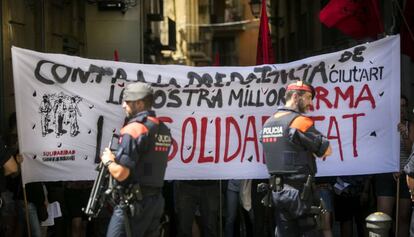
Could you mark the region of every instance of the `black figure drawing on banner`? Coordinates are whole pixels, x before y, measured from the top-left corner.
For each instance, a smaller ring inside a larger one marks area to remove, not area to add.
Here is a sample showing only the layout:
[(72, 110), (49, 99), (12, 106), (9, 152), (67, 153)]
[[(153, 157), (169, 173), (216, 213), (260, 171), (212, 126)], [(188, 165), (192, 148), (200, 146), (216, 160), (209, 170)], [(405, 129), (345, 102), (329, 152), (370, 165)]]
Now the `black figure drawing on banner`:
[(50, 113), (52, 109), (49, 99), (48, 95), (45, 94), (39, 108), (41, 115), (41, 122), (42, 136), (44, 137), (49, 133), (49, 129)]
[(39, 110), (41, 114), (42, 136), (44, 137), (50, 133), (54, 132), (58, 138), (67, 133), (65, 126), (69, 125), (70, 136), (74, 137), (78, 135), (80, 131), (78, 123), (78, 116), (81, 117), (82, 115), (78, 105), (82, 98), (78, 96), (70, 96), (61, 92), (58, 94), (55, 93), (51, 94), (44, 94), (43, 99), (40, 105)]
[(66, 132), (67, 131), (63, 131), (63, 124), (67, 107), (64, 101), (64, 97), (63, 93), (60, 93), (57, 100), (55, 100), (53, 107), (54, 117), (55, 129), (56, 137), (58, 138)]
[(75, 97), (71, 97), (70, 102), (68, 109), (69, 115), (70, 133), (71, 136), (76, 136), (79, 132), (79, 128), (77, 120), (77, 118), (78, 114), (81, 118), (82, 115), (78, 106), (78, 103), (83, 99), (78, 96), (73, 96)]

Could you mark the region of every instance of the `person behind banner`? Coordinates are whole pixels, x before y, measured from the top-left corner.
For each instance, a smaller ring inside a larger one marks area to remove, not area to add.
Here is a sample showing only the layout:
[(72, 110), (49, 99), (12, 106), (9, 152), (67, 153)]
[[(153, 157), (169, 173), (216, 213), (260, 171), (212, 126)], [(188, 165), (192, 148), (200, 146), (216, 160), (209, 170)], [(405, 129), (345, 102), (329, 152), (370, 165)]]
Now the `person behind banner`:
[(140, 82), (127, 85), (123, 93), (123, 101), (122, 106), (126, 113), (128, 120), (126, 124), (121, 130), (120, 134), (119, 145), (116, 151), (112, 152), (109, 148), (105, 148), (101, 160), (116, 181), (116, 185), (115, 190), (119, 191), (115, 197), (116, 204), (108, 227), (107, 236), (158, 236), (160, 221), (164, 207), (164, 199), (161, 193), (164, 181), (164, 177), (167, 165), (168, 155), (172, 140), (169, 128), (156, 117), (155, 112), (151, 110), (153, 102), (153, 89), (147, 84)]
[[(42, 233), (40, 222), (47, 219), (48, 215), (47, 211), (47, 207), (45, 204), (45, 196), (43, 186), (43, 184), (39, 182), (26, 183), (23, 187), (22, 178), (22, 173), (19, 172), (15, 175), (9, 175), (7, 181), (7, 189), (13, 198), (12, 202), (8, 201), (8, 213), (4, 215), (8, 217), (6, 221), (11, 221), (10, 230), (14, 237), (28, 236), (37, 237), (41, 237)], [(9, 149), (14, 152), (13, 157), (14, 155), (18, 171), (21, 170), (21, 165), (24, 160), (22, 155), (19, 152), (18, 141), (17, 126), (16, 113), (12, 113), (9, 117), (8, 122), (8, 130), (6, 138), (6, 144)], [(27, 220), (29, 223), (30, 228), (28, 229)]]
[[(400, 134), (400, 155), (399, 159), (400, 163), (400, 171), (395, 173), (382, 173), (374, 175), (375, 181), (375, 187), (377, 198), (377, 211), (383, 212), (390, 216), (395, 216), (394, 213), (399, 215), (395, 219), (394, 223), (398, 223), (398, 236), (408, 236), (410, 226), (409, 226), (411, 211), (411, 203), (409, 190), (404, 181), (406, 180), (406, 176), (403, 170), (408, 161), (413, 143), (414, 139), (414, 123), (409, 120), (408, 111), (408, 98), (401, 94), (400, 103), (400, 123), (396, 126)], [(389, 232), (394, 234), (396, 228), (391, 228)], [(398, 211), (395, 210), (397, 206), (395, 202), (398, 202)]]
[(347, 236), (353, 236), (356, 232), (358, 236), (368, 236), (368, 231), (366, 227), (365, 218), (376, 210), (374, 192), (372, 182), (372, 175), (354, 175), (352, 176), (340, 176), (336, 177), (336, 182), (334, 186), (334, 199), (335, 221), (339, 222), (340, 236), (346, 237)]
[[(407, 161), (407, 163), (404, 167), (404, 172), (406, 175), (406, 185), (409, 191), (411, 201), (414, 202), (414, 144), (412, 144), (411, 151), (411, 152)], [(414, 206), (412, 206), (411, 218), (410, 223), (409, 232), (410, 236), (414, 236)], [(413, 131), (414, 129), (411, 128), (410, 131)], [(406, 104), (405, 107), (407, 107)]]
[(317, 226), (317, 221), (313, 212), (319, 210), (314, 204), (319, 205), (314, 188), (313, 178), (317, 171), (316, 165), (315, 156), (322, 158), (329, 156), (332, 152), (329, 142), (315, 127), (312, 118), (302, 115), (311, 109), (314, 93), (314, 88), (310, 85), (301, 81), (298, 81), (287, 86), (285, 98), (286, 102), (285, 106), (277, 109), (276, 113), (267, 120), (264, 125), (260, 135), (268, 171), (271, 176), (268, 186), (271, 192), (271, 196), (266, 197), (272, 200), (275, 209), (276, 229), (275, 236), (292, 237), (314, 234)]
[(12, 234), (13, 221), (10, 217), (15, 215), (14, 210), (11, 204), (14, 204), (11, 192), (7, 188), (7, 176), (13, 176), (19, 173), (17, 163), (13, 155), (15, 152), (7, 146), (4, 140), (2, 135), (0, 135), (0, 236), (8, 234)]
[[(404, 171), (406, 175), (406, 183), (409, 190), (411, 201), (414, 202), (414, 150), (413, 148), (412, 151), (409, 157), (409, 159), (407, 163), (404, 168)], [(410, 236), (414, 236), (414, 211), (412, 210), (410, 223), (409, 232)], [(414, 209), (414, 205), (412, 208)], [(414, 148), (414, 144), (413, 147)]]

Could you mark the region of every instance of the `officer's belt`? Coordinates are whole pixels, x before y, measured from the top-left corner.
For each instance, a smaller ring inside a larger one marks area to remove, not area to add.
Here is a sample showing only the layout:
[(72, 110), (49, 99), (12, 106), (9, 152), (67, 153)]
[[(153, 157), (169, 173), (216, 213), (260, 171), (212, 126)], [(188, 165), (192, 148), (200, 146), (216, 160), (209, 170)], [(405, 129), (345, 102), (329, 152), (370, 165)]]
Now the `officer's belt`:
[[(303, 174), (291, 174), (287, 175), (282, 175), (283, 179), (283, 183), (293, 187), (297, 189), (302, 190), (303, 186), (306, 181), (307, 177), (307, 175)], [(273, 184), (274, 188), (276, 185), (277, 184)]]
[(291, 174), (289, 175), (285, 175), (284, 178), (285, 182), (293, 181), (294, 182), (299, 182), (303, 181), (305, 182), (307, 178), (308, 174)]
[(141, 191), (143, 196), (149, 196), (159, 194), (162, 192), (162, 188), (161, 187), (147, 186), (141, 185)]
[(302, 174), (290, 174), (288, 175), (282, 175), (284, 183), (289, 184), (289, 185), (298, 183), (302, 184), (306, 182), (307, 178), (308, 175)]

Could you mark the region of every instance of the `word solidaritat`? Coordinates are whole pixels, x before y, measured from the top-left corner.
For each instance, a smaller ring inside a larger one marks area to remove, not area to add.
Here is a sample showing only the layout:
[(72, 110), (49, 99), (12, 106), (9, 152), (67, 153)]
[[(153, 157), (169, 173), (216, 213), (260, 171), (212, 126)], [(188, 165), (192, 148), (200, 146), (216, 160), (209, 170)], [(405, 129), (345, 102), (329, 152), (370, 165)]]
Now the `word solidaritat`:
[[(222, 162), (226, 163), (235, 161), (244, 162), (246, 155), (246, 149), (248, 144), (253, 146), (257, 163), (258, 162), (266, 163), (261, 157), (259, 151), (258, 127), (262, 127), (263, 123), (267, 120), (268, 116), (264, 116), (258, 122), (255, 116), (246, 117), (247, 123), (245, 130), (241, 130), (239, 123), (234, 117), (226, 117), (224, 118), (218, 117), (211, 119), (215, 122), (209, 123), (208, 117), (203, 117), (199, 120), (193, 117), (186, 118), (181, 126), (182, 130), (181, 136), (174, 138), (173, 141), (172, 152), (170, 153), (169, 160), (175, 159), (179, 159), (184, 163), (189, 163), (193, 162), (200, 163), (217, 163)], [(215, 133), (209, 135), (215, 136), (213, 145), (214, 149), (213, 155), (209, 155), (210, 152), (206, 151), (206, 143), (207, 131)], [(167, 117), (163, 117), (162, 120), (168, 124), (174, 124), (174, 119)], [(230, 140), (233, 144), (236, 140), (236, 146), (232, 147), (233, 152), (230, 152)], [(190, 150), (190, 154), (185, 156), (185, 150)], [(189, 129), (191, 136), (186, 135)], [(224, 131), (224, 137), (222, 137), (222, 131)], [(190, 144), (190, 146), (185, 146), (185, 144)]]

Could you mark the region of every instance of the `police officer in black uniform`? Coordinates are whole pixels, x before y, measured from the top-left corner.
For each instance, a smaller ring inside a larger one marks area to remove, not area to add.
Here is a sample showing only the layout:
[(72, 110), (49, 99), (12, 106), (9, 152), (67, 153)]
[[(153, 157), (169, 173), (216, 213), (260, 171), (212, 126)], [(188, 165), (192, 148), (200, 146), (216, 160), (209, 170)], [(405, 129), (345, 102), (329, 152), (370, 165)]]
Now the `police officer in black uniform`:
[(161, 194), (171, 141), (170, 131), (160, 120), (156, 118), (155, 112), (151, 110), (153, 99), (153, 90), (149, 85), (139, 82), (127, 85), (123, 93), (123, 108), (127, 114), (128, 120), (127, 124), (121, 129), (118, 149), (114, 153), (108, 148), (106, 148), (101, 158), (103, 163), (108, 169), (111, 175), (116, 180), (115, 191), (116, 195), (113, 195), (116, 205), (108, 227), (107, 236), (158, 236), (160, 221), (164, 207), (164, 198)]
[[(315, 157), (325, 157), (331, 154), (331, 148), (327, 139), (314, 127), (314, 123), (312, 119), (303, 115), (311, 108), (314, 95), (314, 88), (310, 85), (301, 81), (298, 81), (287, 86), (285, 98), (286, 102), (285, 106), (278, 108), (275, 114), (266, 121), (261, 132), (261, 140), (266, 160), (268, 171), (271, 176), (268, 187), (271, 192), (267, 197), (271, 202), (275, 208), (276, 229), (275, 234), (283, 237), (312, 236), (315, 232), (317, 222), (315, 218), (319, 211), (319, 198), (315, 197), (313, 190), (313, 176), (317, 173)], [(262, 202), (269, 204), (265, 198)]]

